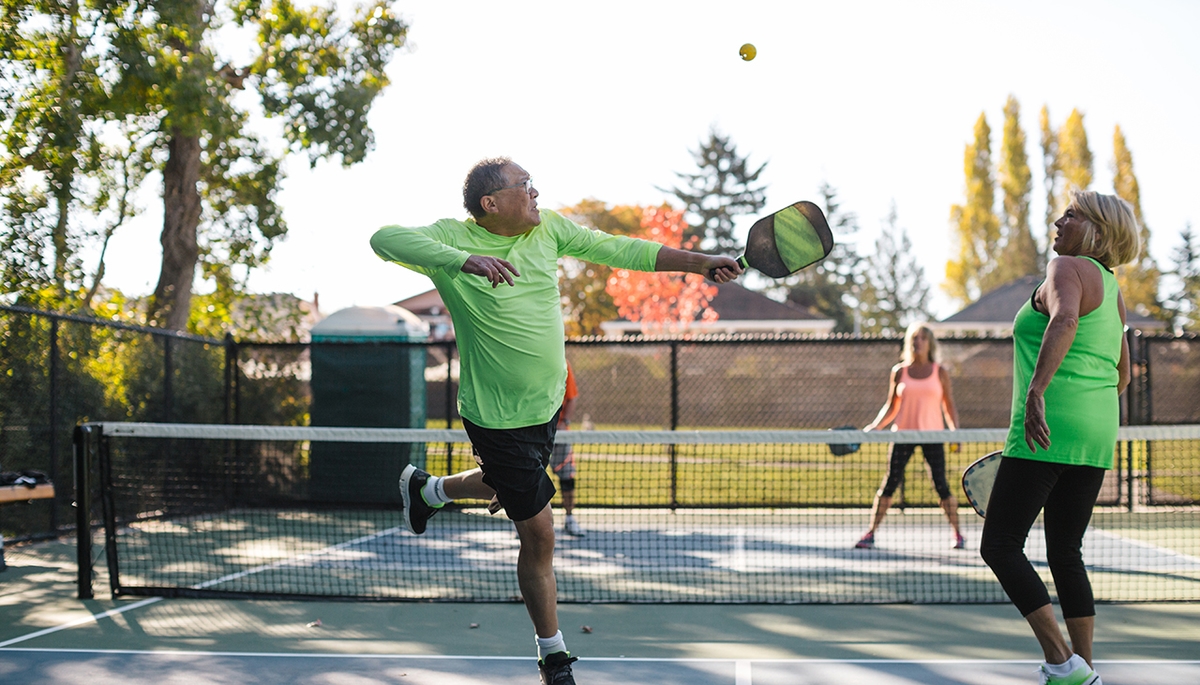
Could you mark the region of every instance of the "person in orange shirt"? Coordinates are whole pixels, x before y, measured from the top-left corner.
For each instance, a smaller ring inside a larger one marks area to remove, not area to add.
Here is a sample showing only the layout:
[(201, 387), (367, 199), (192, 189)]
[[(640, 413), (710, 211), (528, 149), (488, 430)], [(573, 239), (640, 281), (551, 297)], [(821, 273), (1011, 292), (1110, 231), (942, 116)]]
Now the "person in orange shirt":
[[(572, 444), (555, 442), (549, 467), (558, 477), (561, 489), (562, 507), (565, 513), (563, 528), (564, 533), (576, 537), (584, 537), (585, 533), (573, 515), (575, 500), (575, 467)], [(579, 393), (572, 367), (568, 361), (567, 372), (566, 389), (557, 427), (558, 431), (568, 430), (570, 425), (570, 416)]]
[[(892, 368), (888, 399), (873, 422), (863, 428), (865, 432), (893, 423), (893, 430), (957, 430), (958, 418), (952, 395), (949, 373), (936, 362), (937, 339), (926, 323), (918, 322), (908, 326), (905, 336), (901, 363)], [(942, 443), (920, 444), (891, 443), (889, 454), (889, 470), (874, 500), (869, 529), (856, 544), (856, 548), (873, 548), (875, 543), (874, 534), (885, 517), (893, 499), (893, 494), (903, 479), (905, 469), (916, 448), (920, 446), (943, 510), (954, 532), (953, 548), (960, 549), (966, 546), (959, 527), (956, 499), (951, 492), (945, 473), (945, 451)]]

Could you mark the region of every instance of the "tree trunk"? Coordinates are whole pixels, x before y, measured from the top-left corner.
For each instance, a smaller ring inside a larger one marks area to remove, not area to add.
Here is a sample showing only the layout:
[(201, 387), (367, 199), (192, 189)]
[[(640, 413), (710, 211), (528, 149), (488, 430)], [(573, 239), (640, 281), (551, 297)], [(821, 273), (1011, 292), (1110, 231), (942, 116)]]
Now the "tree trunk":
[(63, 71), (58, 98), (61, 131), (55, 137), (55, 152), (60, 158), (59, 164), (54, 165), (52, 185), (58, 214), (52, 237), (55, 258), (53, 275), (59, 306), (66, 299), (68, 272), (70, 259), (69, 220), (75, 193), (74, 183), (80, 151), (79, 146), (79, 135), (82, 125), (79, 115), (79, 100), (73, 95), (81, 68), (81, 48), (78, 44), (79, 38), (75, 29), (75, 21), (78, 17), (78, 3), (73, 1), (68, 4), (67, 26), (68, 30), (59, 51), (63, 60)]
[(192, 285), (199, 254), (197, 232), (201, 211), (201, 199), (198, 189), (201, 167), (199, 135), (185, 135), (178, 129), (173, 129), (168, 146), (169, 156), (163, 172), (164, 191), (163, 196), (164, 222), (161, 240), (163, 255), (159, 281), (150, 304), (148, 319), (155, 324), (174, 330), (184, 330), (189, 319)]

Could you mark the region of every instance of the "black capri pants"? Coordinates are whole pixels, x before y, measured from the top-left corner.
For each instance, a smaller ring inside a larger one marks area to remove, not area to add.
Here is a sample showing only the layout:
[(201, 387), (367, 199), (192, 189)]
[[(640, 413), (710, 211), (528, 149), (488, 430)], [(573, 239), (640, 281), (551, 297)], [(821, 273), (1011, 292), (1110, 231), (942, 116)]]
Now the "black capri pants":
[(912, 444), (892, 443), (889, 452), (889, 469), (879, 494), (891, 498), (903, 479), (905, 469), (915, 450), (919, 446), (926, 462), (936, 491), (940, 499), (944, 500), (952, 496), (945, 474), (945, 456), (944, 445), (940, 443), (926, 444)]
[(1082, 541), (1105, 475), (1105, 469), (1085, 466), (1073, 466), (1004, 456), (1001, 461), (989, 501), (981, 542), (981, 555), (1023, 617), (1051, 602), (1046, 586), (1024, 553), (1026, 539), (1040, 511), (1044, 511), (1043, 520), (1048, 564), (1052, 574), (1064, 619), (1095, 616), (1093, 593), (1082, 558)]

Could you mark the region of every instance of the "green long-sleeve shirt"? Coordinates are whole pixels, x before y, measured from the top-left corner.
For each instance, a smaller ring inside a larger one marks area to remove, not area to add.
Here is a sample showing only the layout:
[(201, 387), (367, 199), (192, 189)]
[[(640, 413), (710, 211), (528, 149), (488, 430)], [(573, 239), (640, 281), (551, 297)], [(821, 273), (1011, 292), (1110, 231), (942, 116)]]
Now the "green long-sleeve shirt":
[[(517, 237), (496, 236), (472, 220), (443, 219), (430, 226), (414, 228), (391, 226), (380, 229), (371, 238), (372, 249), (381, 257), (431, 277), (453, 320), (460, 359), (459, 414), (479, 426), (498, 429), (535, 425), (549, 421), (563, 402), (566, 378), (564, 334), (557, 270), (558, 257), (569, 256), (614, 267), (642, 271), (653, 271), (661, 244), (587, 229), (549, 210), (540, 210), (541, 224)], [(470, 255), (498, 257), (511, 263), (520, 275), (510, 287), (504, 282), (494, 289), (488, 279), (460, 272)]]

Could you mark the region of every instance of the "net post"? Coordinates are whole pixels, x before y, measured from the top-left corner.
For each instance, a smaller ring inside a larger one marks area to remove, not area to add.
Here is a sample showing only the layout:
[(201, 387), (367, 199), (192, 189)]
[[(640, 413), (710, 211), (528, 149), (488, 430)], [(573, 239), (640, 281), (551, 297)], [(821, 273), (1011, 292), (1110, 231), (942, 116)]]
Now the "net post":
[(111, 593), (114, 598), (121, 594), (118, 568), (116, 514), (113, 493), (111, 454), (108, 440), (101, 431), (96, 438), (98, 457), (98, 473), (100, 484), (100, 494), (102, 514), (104, 521), (106, 558), (108, 567)]
[(94, 596), (92, 584), (92, 543), (90, 522), (91, 502), (91, 477), (92, 427), (87, 425), (77, 425), (73, 432), (73, 446), (77, 543), (77, 583), (79, 599), (92, 599)]

